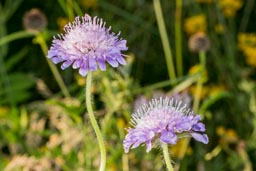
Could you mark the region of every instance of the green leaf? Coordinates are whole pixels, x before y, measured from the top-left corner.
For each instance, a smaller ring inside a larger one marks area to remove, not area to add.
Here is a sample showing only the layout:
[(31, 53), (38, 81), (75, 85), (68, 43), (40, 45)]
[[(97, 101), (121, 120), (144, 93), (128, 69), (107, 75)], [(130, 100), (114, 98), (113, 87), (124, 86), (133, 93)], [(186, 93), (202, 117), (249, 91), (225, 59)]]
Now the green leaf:
[(205, 113), (206, 110), (212, 105), (216, 102), (220, 100), (220, 99), (227, 98), (231, 97), (233, 95), (230, 92), (224, 91), (217, 94), (218, 95), (211, 96), (205, 100), (203, 102), (199, 110), (199, 113)]
[[(11, 99), (14, 103), (18, 103), (28, 99), (29, 98), (31, 94), (28, 90), (30, 88), (35, 85), (35, 79), (31, 76), (26, 74), (20, 73), (13, 73), (15, 74), (10, 74), (8, 80), (9, 78), (9, 84), (8, 84), (10, 92), (4, 91), (0, 91), (0, 100), (1, 98), (0, 104), (4, 104), (8, 103), (10, 99), (6, 98), (7, 97), (11, 97)], [(0, 85), (2, 84), (1, 81), (3, 80), (0, 80)], [(9, 93), (8, 95), (6, 94)]]
[(28, 52), (28, 48), (26, 47), (24, 48), (14, 55), (9, 58), (5, 63), (6, 70), (9, 71), (10, 71), (14, 66), (15, 65), (19, 62), (20, 62), (21, 58), (22, 60), (24, 56), (25, 57)]

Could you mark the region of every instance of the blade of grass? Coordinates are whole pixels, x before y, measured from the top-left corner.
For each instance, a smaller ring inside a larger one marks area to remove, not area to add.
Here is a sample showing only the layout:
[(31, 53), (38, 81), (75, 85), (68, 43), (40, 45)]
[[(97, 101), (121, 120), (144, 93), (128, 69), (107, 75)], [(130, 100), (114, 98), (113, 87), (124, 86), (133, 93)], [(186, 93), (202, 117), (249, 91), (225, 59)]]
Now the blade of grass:
[(153, 0), (153, 3), (156, 17), (159, 30), (162, 42), (165, 55), (168, 71), (168, 73), (171, 81), (173, 78), (175, 81), (176, 77), (175, 71), (174, 67), (173, 60), (170, 43), (169, 42), (167, 32), (165, 26), (164, 18), (163, 17), (162, 10), (160, 2), (160, 0)]

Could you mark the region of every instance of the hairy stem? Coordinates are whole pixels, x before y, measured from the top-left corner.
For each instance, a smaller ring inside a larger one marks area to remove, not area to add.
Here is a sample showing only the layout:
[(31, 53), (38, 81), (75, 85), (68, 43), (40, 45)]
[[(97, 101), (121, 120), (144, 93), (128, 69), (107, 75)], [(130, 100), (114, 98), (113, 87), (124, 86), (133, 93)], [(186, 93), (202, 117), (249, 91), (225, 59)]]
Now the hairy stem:
[(89, 70), (86, 80), (86, 105), (90, 121), (94, 130), (96, 134), (100, 150), (100, 154), (101, 158), (100, 168), (99, 171), (105, 171), (106, 159), (106, 152), (105, 145), (103, 140), (103, 136), (102, 135), (99, 127), (94, 115), (92, 106), (91, 101), (91, 91), (92, 75), (90, 71)]
[(170, 157), (168, 151), (168, 145), (166, 143), (162, 143), (161, 145), (163, 150), (164, 158), (166, 165), (166, 166), (168, 170), (169, 171), (174, 171), (174, 170), (172, 166)]

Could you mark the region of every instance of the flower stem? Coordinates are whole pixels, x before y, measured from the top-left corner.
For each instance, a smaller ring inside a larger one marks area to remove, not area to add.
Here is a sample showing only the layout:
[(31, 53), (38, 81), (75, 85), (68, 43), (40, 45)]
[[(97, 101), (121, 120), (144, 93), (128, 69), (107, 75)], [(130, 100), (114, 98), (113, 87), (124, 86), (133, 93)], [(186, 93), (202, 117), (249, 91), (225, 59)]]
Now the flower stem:
[(105, 146), (101, 132), (94, 115), (93, 112), (91, 101), (91, 91), (92, 75), (90, 71), (89, 70), (86, 80), (86, 105), (88, 112), (89, 118), (93, 128), (96, 134), (100, 149), (101, 158), (101, 162), (99, 171), (105, 171), (106, 159), (106, 151)]
[(171, 164), (171, 160), (168, 152), (168, 145), (166, 143), (162, 143), (161, 145), (163, 150), (164, 158), (166, 165), (166, 166), (168, 170), (169, 171), (174, 171), (174, 170)]
[(196, 112), (198, 111), (200, 101), (201, 91), (202, 93), (203, 82), (202, 78), (204, 73), (205, 73), (205, 64), (206, 62), (205, 51), (200, 51), (199, 53), (200, 65), (200, 69), (201, 77), (199, 77), (197, 82), (195, 95), (194, 98), (193, 111)]
[(174, 68), (173, 60), (170, 43), (169, 42), (164, 20), (161, 7), (160, 0), (153, 0), (153, 3), (156, 17), (160, 34), (162, 42), (165, 55), (168, 71), (168, 72), (170, 79), (176, 79), (176, 76)]
[[(70, 97), (69, 91), (68, 90), (56, 66), (51, 62), (50, 61), (47, 57), (46, 60), (51, 70), (56, 81), (65, 97)], [(39, 32), (39, 35), (38, 33), (35, 39), (35, 42), (39, 44), (43, 52), (45, 57), (47, 56), (48, 47), (47, 46), (45, 41), (43, 37), (43, 34), (42, 36)]]
[[(206, 65), (206, 56), (205, 51), (201, 51), (199, 52), (200, 68), (200, 73), (201, 77), (198, 78), (197, 82), (195, 95), (194, 97), (193, 110), (195, 113), (199, 111), (198, 110), (200, 102), (200, 98), (202, 91), (203, 86), (203, 82), (202, 78), (204, 73), (205, 73)], [(181, 147), (181, 151), (178, 157), (180, 161), (184, 158), (186, 152), (189, 145), (190, 139), (192, 138), (186, 138), (182, 144)], [(175, 170), (179, 170), (180, 166), (180, 162), (176, 164), (175, 169)]]
[(0, 46), (1, 46), (14, 40), (25, 38), (32, 37), (36, 34), (34, 33), (33, 33), (26, 31), (19, 31), (14, 33), (13, 33), (5, 36), (0, 39)]
[(182, 50), (182, 40), (181, 25), (182, 7), (182, 0), (176, 0), (176, 4), (175, 19), (175, 41), (176, 39), (175, 46), (176, 58), (177, 72), (178, 76), (182, 76), (183, 74), (183, 67)]

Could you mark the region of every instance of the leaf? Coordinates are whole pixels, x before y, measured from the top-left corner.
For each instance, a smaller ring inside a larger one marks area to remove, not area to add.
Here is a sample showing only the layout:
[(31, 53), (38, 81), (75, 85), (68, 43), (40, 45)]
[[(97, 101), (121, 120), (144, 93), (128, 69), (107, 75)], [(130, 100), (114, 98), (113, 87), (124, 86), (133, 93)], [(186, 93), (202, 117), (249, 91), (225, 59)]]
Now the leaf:
[(28, 52), (28, 48), (26, 47), (24, 48), (14, 55), (9, 58), (8, 61), (5, 62), (5, 66), (7, 71), (10, 71), (14, 66), (15, 65), (19, 62), (20, 62), (20, 61), (24, 56), (25, 58), (25, 56)]
[(229, 98), (233, 95), (230, 92), (224, 91), (217, 94), (218, 95), (211, 96), (205, 100), (203, 102), (199, 110), (199, 113), (205, 113), (206, 110), (212, 105), (216, 102), (220, 100), (221, 99), (225, 98)]
[[(1, 98), (0, 104), (5, 104), (10, 102), (10, 100), (14, 103), (18, 103), (28, 99), (29, 98), (31, 94), (28, 90), (35, 85), (35, 79), (31, 76), (27, 74), (19, 73), (13, 73), (15, 74), (10, 74), (8, 78), (9, 80), (9, 82), (7, 86), (5, 83), (4, 88), (9, 90), (7, 91), (0, 91), (0, 100)], [(0, 79), (0, 85), (3, 84), (1, 81)], [(8, 97), (10, 98), (7, 98)]]

